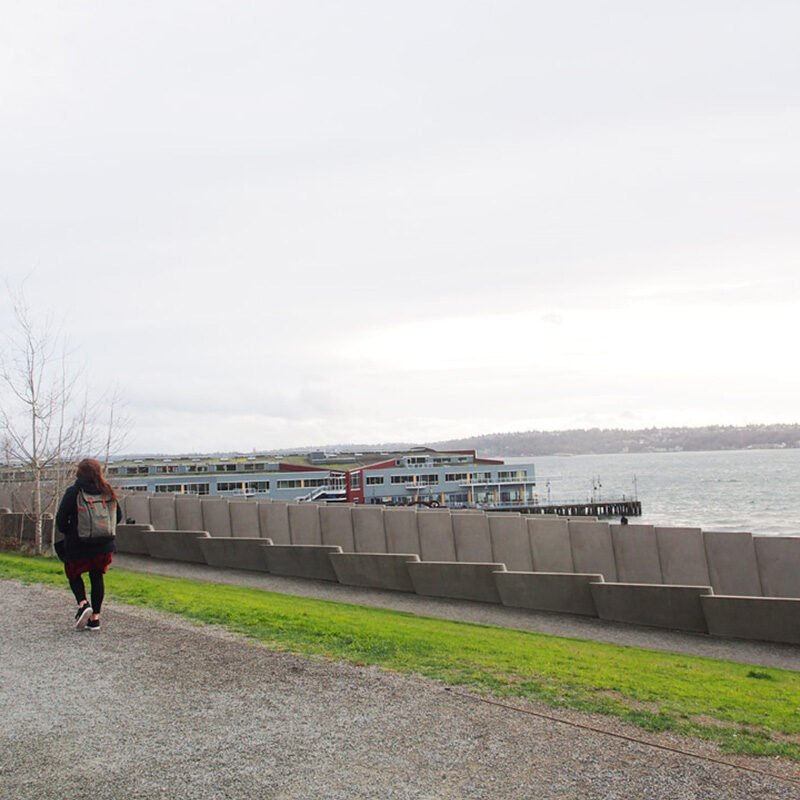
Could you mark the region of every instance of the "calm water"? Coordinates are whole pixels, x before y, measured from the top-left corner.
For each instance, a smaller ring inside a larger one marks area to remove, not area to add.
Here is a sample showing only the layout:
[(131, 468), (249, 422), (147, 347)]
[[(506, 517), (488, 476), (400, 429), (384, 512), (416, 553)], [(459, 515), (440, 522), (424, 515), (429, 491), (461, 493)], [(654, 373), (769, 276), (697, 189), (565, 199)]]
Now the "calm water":
[(800, 534), (800, 449), (709, 452), (559, 456), (548, 456), (514, 459), (508, 461), (532, 461), (535, 466), (538, 490), (541, 502), (546, 502), (548, 479), (552, 503), (574, 500), (607, 499), (637, 494), (643, 505), (643, 516), (637, 520), (645, 523), (698, 526), (708, 530), (741, 530), (765, 534)]

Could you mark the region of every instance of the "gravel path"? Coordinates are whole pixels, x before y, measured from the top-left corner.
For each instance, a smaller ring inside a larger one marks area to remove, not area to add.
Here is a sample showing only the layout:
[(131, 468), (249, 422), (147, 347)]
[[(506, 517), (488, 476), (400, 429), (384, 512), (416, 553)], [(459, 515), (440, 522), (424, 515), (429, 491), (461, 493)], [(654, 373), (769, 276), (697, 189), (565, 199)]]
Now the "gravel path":
[(159, 574), (252, 587), (282, 593), (391, 609), (429, 616), (507, 627), (623, 645), (627, 645), (800, 671), (800, 646), (718, 638), (703, 635), (616, 623), (564, 614), (545, 613), (511, 608), (485, 603), (424, 597), (409, 593), (356, 588), (330, 582), (288, 578), (261, 572), (216, 568), (204, 565), (117, 554), (113, 563), (117, 566)]
[[(0, 581), (3, 625), (0, 649), (0, 797), (18, 800), (165, 798), (251, 800), (274, 798), (289, 800), (420, 799), (632, 798), (785, 800), (800, 798), (800, 785), (588, 732), (454, 695), (438, 683), (345, 664), (300, 658), (268, 650), (209, 626), (197, 626), (179, 618), (109, 602), (100, 633), (71, 631), (72, 598), (66, 590)], [(737, 759), (738, 763), (800, 779), (800, 766), (771, 759)], [(558, 712), (558, 716), (644, 736), (614, 721)], [(658, 741), (717, 756), (712, 746), (675, 737), (658, 737)]]

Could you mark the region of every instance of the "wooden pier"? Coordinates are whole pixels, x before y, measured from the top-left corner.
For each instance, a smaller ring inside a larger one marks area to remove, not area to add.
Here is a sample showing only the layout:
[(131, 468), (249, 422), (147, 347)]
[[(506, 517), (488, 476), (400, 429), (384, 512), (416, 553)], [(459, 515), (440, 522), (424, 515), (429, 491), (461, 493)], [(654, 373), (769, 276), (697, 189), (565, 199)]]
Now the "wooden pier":
[(534, 505), (487, 509), (493, 512), (504, 511), (511, 511), (526, 514), (553, 515), (575, 517), (595, 517), (599, 518), (622, 517), (639, 517), (642, 513), (641, 501), (635, 500), (610, 500), (594, 502), (545, 505)]

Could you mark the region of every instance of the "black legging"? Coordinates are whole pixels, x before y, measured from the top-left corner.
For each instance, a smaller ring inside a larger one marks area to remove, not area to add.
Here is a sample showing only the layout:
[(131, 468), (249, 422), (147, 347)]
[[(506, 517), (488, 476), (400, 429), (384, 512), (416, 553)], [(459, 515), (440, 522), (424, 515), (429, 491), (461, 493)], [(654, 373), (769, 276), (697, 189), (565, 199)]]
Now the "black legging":
[[(104, 574), (102, 570), (89, 572), (91, 588), (91, 606), (94, 613), (99, 613), (101, 608), (104, 597)], [(82, 575), (79, 575), (69, 580), (69, 584), (79, 605), (83, 603), (86, 599), (86, 594), (85, 587)]]

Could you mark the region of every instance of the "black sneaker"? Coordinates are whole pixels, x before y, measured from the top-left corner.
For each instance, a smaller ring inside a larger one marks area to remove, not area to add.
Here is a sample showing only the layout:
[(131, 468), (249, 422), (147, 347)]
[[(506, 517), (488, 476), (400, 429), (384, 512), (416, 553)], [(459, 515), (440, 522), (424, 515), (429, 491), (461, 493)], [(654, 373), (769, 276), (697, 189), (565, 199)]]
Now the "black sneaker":
[(86, 625), (86, 630), (95, 631), (100, 631), (100, 622), (99, 618), (94, 620), (89, 619)]
[(91, 607), (88, 603), (80, 607), (79, 607), (75, 615), (75, 628), (80, 629), (86, 626), (90, 616), (93, 612)]

